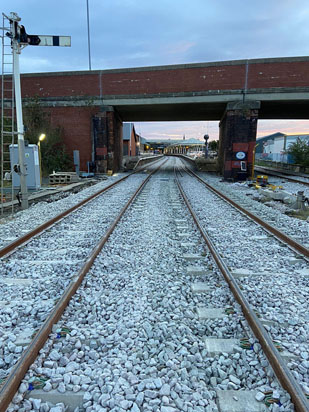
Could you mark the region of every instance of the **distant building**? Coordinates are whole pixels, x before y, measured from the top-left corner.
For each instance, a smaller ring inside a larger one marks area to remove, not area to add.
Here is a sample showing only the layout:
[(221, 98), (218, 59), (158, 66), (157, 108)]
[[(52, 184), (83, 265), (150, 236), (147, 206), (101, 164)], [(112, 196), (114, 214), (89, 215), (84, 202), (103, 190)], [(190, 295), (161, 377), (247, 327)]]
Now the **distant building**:
[(273, 134), (259, 138), (256, 141), (257, 145), (256, 150), (256, 159), (267, 160), (278, 162), (289, 163), (293, 163), (293, 159), (287, 152), (291, 144), (295, 143), (299, 140), (305, 140), (309, 142), (309, 133), (301, 134), (293, 134), (277, 132)]
[(173, 139), (156, 139), (146, 140), (145, 151), (156, 153), (186, 153), (190, 150), (202, 150), (205, 146), (204, 142), (197, 139), (192, 138), (190, 139), (183, 139), (179, 140)]
[(139, 145), (140, 147), (140, 142), (139, 140), (140, 136), (136, 133), (135, 128), (133, 123), (123, 123), (123, 155), (126, 156), (138, 156), (140, 152)]
[(197, 139), (191, 138), (190, 139), (186, 139), (170, 141), (170, 143), (166, 149), (165, 151), (166, 153), (175, 154), (188, 154), (191, 152), (195, 154), (203, 154), (205, 149), (205, 142), (202, 141)]
[(147, 152), (150, 146), (149, 145), (147, 142), (147, 140), (141, 136), (139, 136), (140, 148), (140, 153), (144, 153)]

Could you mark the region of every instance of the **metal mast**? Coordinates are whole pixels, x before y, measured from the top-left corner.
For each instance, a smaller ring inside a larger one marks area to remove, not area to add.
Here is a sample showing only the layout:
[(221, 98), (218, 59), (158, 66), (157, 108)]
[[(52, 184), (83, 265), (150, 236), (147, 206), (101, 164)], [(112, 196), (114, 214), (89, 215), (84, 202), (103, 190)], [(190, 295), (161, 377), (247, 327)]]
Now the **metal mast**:
[(13, 179), (13, 165), (10, 160), (10, 146), (15, 144), (15, 116), (14, 93), (14, 66), (11, 41), (11, 38), (6, 35), (7, 32), (11, 33), (11, 22), (7, 16), (3, 14), (2, 19), (3, 23), (1, 29), (2, 50), (1, 85), (1, 167), (1, 198), (0, 202), (1, 210), (1, 215), (3, 214), (5, 201), (12, 201), (12, 214), (14, 210), (13, 203), (14, 196)]

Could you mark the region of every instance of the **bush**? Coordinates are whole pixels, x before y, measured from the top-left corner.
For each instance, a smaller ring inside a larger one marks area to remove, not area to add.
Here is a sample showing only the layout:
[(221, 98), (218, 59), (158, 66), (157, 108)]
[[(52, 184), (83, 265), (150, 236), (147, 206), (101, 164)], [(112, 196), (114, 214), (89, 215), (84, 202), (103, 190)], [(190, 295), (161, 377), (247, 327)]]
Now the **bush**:
[(298, 139), (295, 143), (291, 144), (287, 152), (292, 155), (294, 162), (298, 165), (308, 167), (309, 165), (309, 141)]
[(39, 99), (36, 97), (29, 100), (24, 109), (24, 123), (26, 127), (25, 138), (30, 144), (37, 144), (39, 136), (43, 133), (46, 134), (46, 139), (41, 144), (41, 154), (42, 174), (47, 175), (53, 171), (69, 171), (73, 170), (73, 163), (71, 158), (67, 152), (64, 144), (62, 140), (62, 132), (61, 128), (52, 126), (49, 115), (40, 105)]

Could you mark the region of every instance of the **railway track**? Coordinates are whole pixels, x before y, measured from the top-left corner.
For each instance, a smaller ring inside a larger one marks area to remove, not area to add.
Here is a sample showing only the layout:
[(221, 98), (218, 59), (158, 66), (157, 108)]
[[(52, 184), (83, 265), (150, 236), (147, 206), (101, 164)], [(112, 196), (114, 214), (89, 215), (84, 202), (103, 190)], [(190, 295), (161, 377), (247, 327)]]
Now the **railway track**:
[[(55, 319), (65, 307), (69, 298), (77, 286), (83, 269), (78, 269), (86, 259), (84, 267), (88, 267), (90, 261), (101, 246), (99, 240), (105, 231), (104, 243), (115, 225), (114, 220), (121, 215), (139, 189), (150, 178), (143, 175), (131, 174), (92, 194), (68, 209), (4, 246), (0, 250), (0, 256), (2, 260), (2, 275), (0, 281), (3, 299), (1, 304), (4, 319), (13, 318), (9, 325), (9, 334), (2, 337), (5, 342), (2, 346), (3, 353), (10, 353), (2, 363), (1, 380), (5, 381), (0, 398), (0, 410), (5, 410), (8, 401), (16, 387), (17, 377), (24, 373), (33, 359), (44, 339), (50, 331)], [(23, 352), (21, 364), (12, 371), (12, 367), (21, 352), (28, 344), (30, 348)], [(89, 217), (89, 209), (97, 213), (94, 222)], [(60, 298), (62, 291), (67, 288), (66, 296)], [(99, 214), (103, 212), (102, 222), (98, 222)], [(33, 321), (31, 327), (26, 327), (29, 321)], [(34, 341), (30, 344), (32, 335), (36, 335)], [(9, 350), (10, 345), (14, 347), (14, 352)], [(80, 275), (74, 280), (76, 271)], [(131, 184), (126, 185), (128, 177)], [(11, 378), (5, 379), (9, 372)], [(12, 287), (16, 288), (15, 292), (11, 292)], [(41, 327), (43, 319), (47, 319)], [(75, 246), (68, 247), (68, 243)], [(12, 381), (15, 386), (12, 390)], [(52, 309), (52, 315), (48, 314)]]
[(309, 178), (307, 178), (303, 176), (303, 179), (300, 175), (300, 177), (287, 174), (274, 170), (265, 167), (259, 166), (255, 166), (255, 170), (273, 176), (278, 177), (291, 182), (298, 183), (302, 185), (309, 186)]
[[(66, 222), (58, 233), (78, 231), (72, 255), (63, 254), (66, 265), (56, 269), (50, 261), (49, 269), (60, 276), (67, 266), (86, 259), (86, 263), (73, 278), (56, 284), (60, 287), (69, 286), (50, 314), (44, 313), (45, 321), (32, 342), (23, 353), (22, 358), (10, 372), (0, 392), (0, 411), (5, 410), (12, 399), (9, 410), (28, 410), (39, 405), (47, 411), (52, 410), (46, 399), (57, 394), (65, 400), (68, 393), (75, 394), (76, 405), (69, 410), (131, 410), (135, 412), (157, 410), (171, 412), (180, 410), (195, 411), (224, 411), (223, 400), (227, 392), (237, 390), (236, 399), (246, 389), (257, 389), (263, 386), (279, 392), (284, 404), (289, 405), (288, 398), (273, 378), (265, 358), (256, 341), (242, 325), (244, 318), (228, 290), (222, 283), (219, 271), (182, 201), (170, 167), (140, 184), (136, 193), (131, 194), (127, 210), (123, 207), (117, 221), (111, 223), (107, 234), (94, 248), (89, 258), (85, 245), (89, 240), (82, 237), (80, 227), (86, 227), (80, 216), (70, 226)], [(227, 335), (237, 340), (236, 353), (216, 355), (205, 349), (205, 335), (212, 338)], [(205, 321), (198, 316), (200, 307), (210, 297), (213, 306), (234, 305), (234, 313)], [(17, 275), (23, 270), (23, 261), (30, 251), (54, 238), (50, 235), (45, 239), (36, 238), (23, 249), (19, 249), (17, 257), (11, 267), (15, 267), (17, 258), (21, 262)], [(105, 233), (106, 228), (98, 227), (99, 218), (93, 206), (85, 215), (97, 225), (95, 232)], [(298, 411), (303, 411), (304, 394), (299, 389), (293, 399)], [(253, 351), (242, 350), (239, 343), (245, 334), (254, 347)], [(40, 382), (46, 390), (28, 391), (29, 382)], [(242, 362), (253, 363), (242, 371)], [(64, 411), (64, 406), (59, 404), (57, 411)], [(56, 332), (50, 333), (56, 321)], [(51, 242), (51, 247), (57, 248), (57, 243)], [(209, 289), (205, 291), (205, 276)], [(50, 230), (58, 229), (56, 224)], [(32, 269), (32, 276), (38, 273)], [(174, 159), (168, 165), (178, 161)], [(254, 375), (256, 369), (260, 374)]]
[(307, 258), (309, 258), (309, 249), (305, 246), (283, 232), (246, 208), (235, 201), (208, 183), (191, 170), (185, 167), (185, 171), (193, 176), (201, 183), (219, 197), (227, 202), (242, 213), (255, 222), (264, 228), (266, 231), (274, 236), (296, 252), (302, 255)]
[[(192, 207), (178, 179), (178, 186), (195, 222), (198, 226), (200, 231), (224, 277), (237, 301), (241, 307), (250, 327), (259, 341), (282, 386), (287, 389), (291, 396), (297, 411), (298, 410), (306, 411), (309, 407), (307, 399), (303, 391), (295, 380), (289, 369), (285, 360), (283, 360), (277, 348), (273, 342), (269, 334), (264, 327), (256, 312), (258, 308), (253, 309), (244, 295), (239, 284), (235, 279), (227, 264), (220, 254), (211, 238), (204, 229)], [(190, 170), (186, 169), (186, 172), (195, 178), (206, 187), (222, 199), (230, 204), (271, 233), (278, 239), (299, 253), (307, 257), (309, 256), (308, 250), (301, 245), (295, 244), (294, 240), (279, 232), (278, 230), (243, 208), (211, 186)]]

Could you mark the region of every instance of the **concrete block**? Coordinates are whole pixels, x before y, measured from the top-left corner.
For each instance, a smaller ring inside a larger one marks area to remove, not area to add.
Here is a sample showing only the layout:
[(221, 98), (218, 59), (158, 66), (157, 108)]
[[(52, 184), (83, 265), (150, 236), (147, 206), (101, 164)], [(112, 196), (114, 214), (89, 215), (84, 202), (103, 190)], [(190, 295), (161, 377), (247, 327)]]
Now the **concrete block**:
[(0, 283), (2, 284), (18, 286), (22, 286), (31, 285), (33, 282), (33, 280), (31, 279), (11, 278), (0, 278)]
[(16, 341), (14, 342), (16, 346), (28, 346), (32, 339), (32, 336), (35, 331), (33, 328), (26, 328), (23, 332), (18, 335)]
[(181, 238), (185, 238), (190, 237), (191, 234), (190, 233), (182, 232), (177, 234), (179, 235), (178, 236)]
[(179, 224), (179, 225), (187, 223), (187, 220), (185, 219), (175, 219), (174, 221), (176, 225)]
[(209, 308), (199, 307), (201, 308), (197, 308), (197, 313), (200, 320), (205, 319), (212, 319), (223, 318), (227, 316), (228, 316), (222, 308)]
[(66, 411), (72, 412), (78, 407), (82, 407), (83, 401), (84, 392), (80, 391), (75, 393), (70, 391), (63, 393), (58, 392), (57, 390), (53, 390), (46, 392), (43, 390), (34, 390), (26, 393), (26, 397), (27, 399), (31, 398), (36, 399), (41, 399), (42, 402), (50, 402), (54, 404), (60, 403), (62, 402), (67, 407)]
[(288, 362), (292, 360), (294, 360), (294, 361), (299, 359), (299, 357), (293, 353), (290, 352), (286, 350), (281, 351), (283, 352), (279, 352), (281, 357), (287, 361)]
[(239, 269), (232, 272), (233, 277), (237, 279), (239, 278), (246, 277), (256, 277), (261, 276), (265, 277), (267, 276), (276, 277), (284, 275), (285, 274), (280, 273), (268, 272), (252, 272), (248, 270)]
[(223, 390), (217, 390), (217, 401), (220, 412), (265, 412), (270, 411), (265, 404), (261, 402), (259, 402), (255, 399), (256, 391), (251, 391)]
[(176, 228), (178, 230), (187, 230), (188, 229), (188, 225), (177, 225)]
[(299, 258), (295, 257), (295, 258), (292, 257), (288, 259), (288, 262), (290, 266), (293, 266), (298, 264), (302, 262), (303, 262), (303, 260), (300, 256)]
[[(0, 307), (6, 307), (11, 306), (15, 307), (19, 305), (24, 304), (32, 305), (33, 303), (34, 302), (30, 300), (24, 301), (26, 300), (21, 301), (11, 300), (12, 301), (1, 300), (0, 303)], [(53, 303), (54, 305), (55, 301), (56, 300), (50, 299), (46, 299), (48, 300), (41, 300), (40, 304), (42, 305), (40, 306), (47, 306)]]
[(181, 242), (181, 247), (186, 248), (190, 248), (195, 246), (196, 244), (197, 243), (189, 242), (183, 242), (182, 244)]
[(305, 268), (304, 269), (296, 270), (296, 272), (297, 272), (301, 275), (307, 277), (309, 277), (309, 269)]
[(238, 269), (233, 270), (232, 274), (234, 277), (238, 277), (249, 276), (253, 273), (251, 271), (247, 269), (240, 268)]
[(223, 339), (209, 338), (205, 338), (205, 345), (209, 356), (215, 356), (220, 354), (224, 352), (227, 353), (233, 353), (234, 351), (233, 346), (234, 348), (234, 345), (240, 346), (239, 339)]
[(256, 236), (252, 236), (251, 235), (250, 240), (266, 240), (270, 238), (266, 235), (257, 235)]
[(202, 293), (207, 292), (212, 290), (213, 288), (206, 283), (202, 282), (191, 283), (191, 288), (193, 293)]
[(204, 267), (200, 266), (188, 266), (187, 269), (187, 273), (190, 275), (207, 275), (205, 274), (209, 273)]
[(46, 263), (58, 265), (56, 264), (60, 264), (63, 265), (63, 264), (65, 260), (66, 265), (70, 265), (68, 264), (75, 265), (81, 263), (83, 263), (83, 260), (72, 260), (65, 257), (64, 256), (62, 260), (59, 259), (57, 260), (49, 260), (47, 255), (47, 258), (44, 260), (25, 260), (25, 259), (16, 261), (21, 265), (26, 264), (36, 265), (38, 266), (42, 265), (46, 265)]
[(204, 259), (206, 257), (196, 254), (192, 254), (186, 253), (188, 254), (184, 254), (183, 257), (185, 260), (192, 261)]

